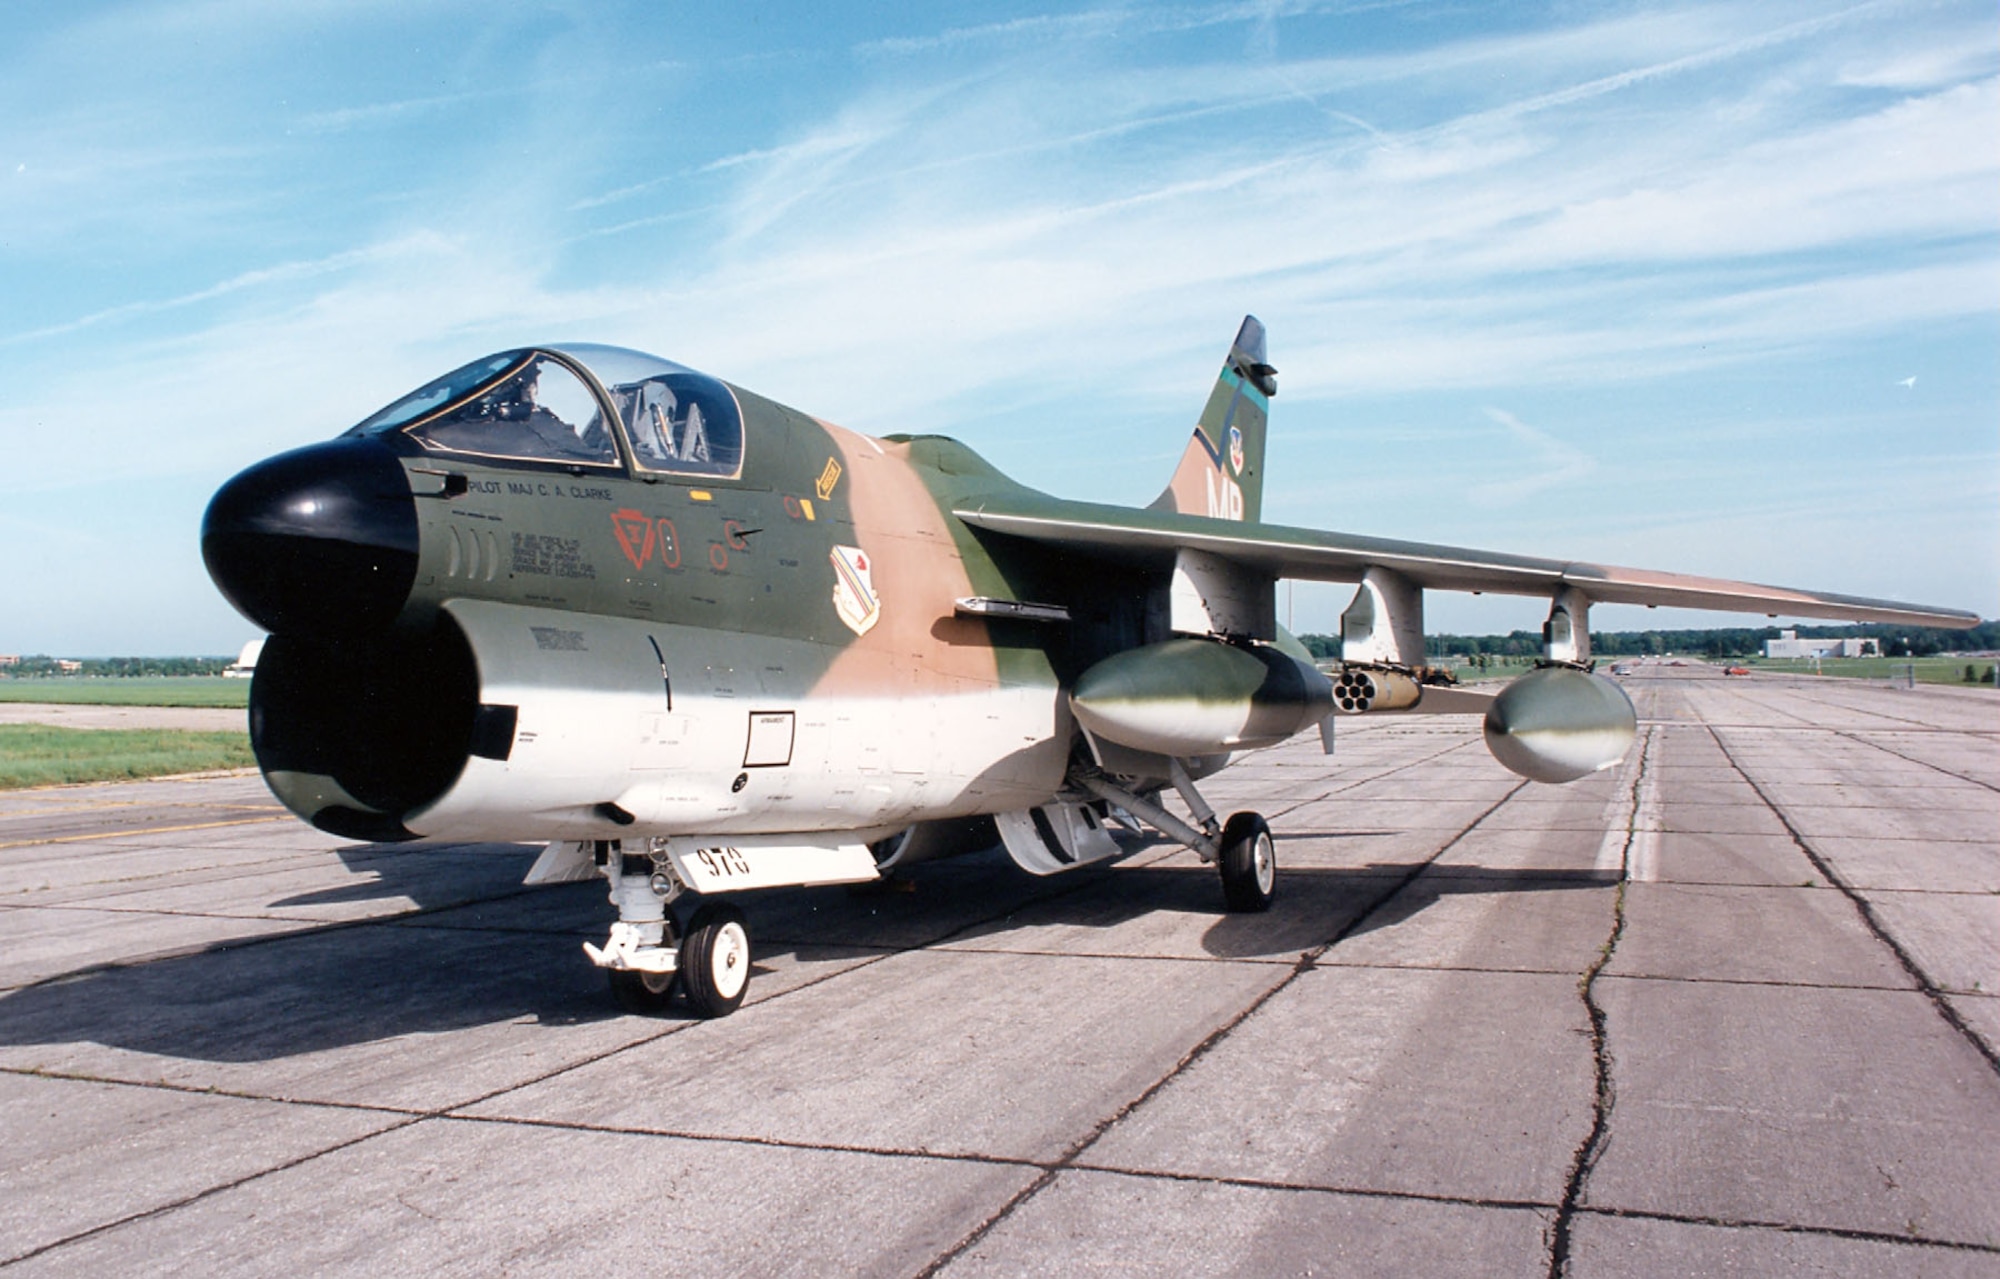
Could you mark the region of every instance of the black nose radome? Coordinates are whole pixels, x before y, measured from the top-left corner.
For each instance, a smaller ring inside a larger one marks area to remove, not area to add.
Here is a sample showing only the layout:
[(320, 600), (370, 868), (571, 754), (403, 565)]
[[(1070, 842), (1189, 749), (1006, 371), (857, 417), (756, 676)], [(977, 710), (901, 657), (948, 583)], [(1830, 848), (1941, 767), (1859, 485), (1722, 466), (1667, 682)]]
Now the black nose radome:
[(210, 501), (202, 525), (202, 552), (209, 574), (226, 598), (249, 619), (271, 633), (326, 637), (363, 634), (386, 627), (402, 609), (414, 580), (418, 557), (418, 521), (408, 481), (396, 456), (374, 440), (344, 438), (284, 453), (251, 467), (227, 482)]

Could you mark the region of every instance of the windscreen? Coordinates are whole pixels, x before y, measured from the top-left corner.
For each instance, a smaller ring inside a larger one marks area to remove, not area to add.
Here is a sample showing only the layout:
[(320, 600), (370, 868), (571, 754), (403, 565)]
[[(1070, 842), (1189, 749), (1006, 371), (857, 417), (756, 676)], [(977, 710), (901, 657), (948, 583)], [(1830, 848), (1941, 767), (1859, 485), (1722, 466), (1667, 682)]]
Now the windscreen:
[(397, 429), (463, 399), (516, 366), (525, 364), (531, 353), (526, 351), (512, 351), (490, 356), (466, 365), (419, 388), (369, 417), (345, 434), (352, 435), (378, 434)]
[(348, 434), (376, 434), (401, 430), (428, 450), (569, 465), (617, 465), (618, 458), (597, 397), (583, 379), (554, 357), (537, 351), (514, 351), (476, 361), (417, 390), (364, 421)]

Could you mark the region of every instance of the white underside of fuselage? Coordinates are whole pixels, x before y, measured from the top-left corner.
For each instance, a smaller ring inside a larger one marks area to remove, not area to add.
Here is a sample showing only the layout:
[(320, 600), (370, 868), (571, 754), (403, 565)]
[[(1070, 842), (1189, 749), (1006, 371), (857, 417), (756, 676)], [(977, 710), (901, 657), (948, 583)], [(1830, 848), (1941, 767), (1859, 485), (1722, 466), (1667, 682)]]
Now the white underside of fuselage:
[[(518, 707), (515, 735), (506, 760), (473, 757), (444, 796), (405, 819), (409, 830), (424, 836), (521, 840), (887, 831), (918, 821), (1026, 808), (1046, 802), (1061, 783), (1072, 722), (1056, 687), (999, 685), (935, 692), (919, 678), (875, 696), (823, 692), (814, 687), (827, 659), (818, 646), (613, 619), (564, 618), (566, 649), (536, 647), (537, 610), (457, 602), (450, 609), (471, 638), (480, 666), (481, 702)], [(652, 644), (668, 659), (664, 680)]]

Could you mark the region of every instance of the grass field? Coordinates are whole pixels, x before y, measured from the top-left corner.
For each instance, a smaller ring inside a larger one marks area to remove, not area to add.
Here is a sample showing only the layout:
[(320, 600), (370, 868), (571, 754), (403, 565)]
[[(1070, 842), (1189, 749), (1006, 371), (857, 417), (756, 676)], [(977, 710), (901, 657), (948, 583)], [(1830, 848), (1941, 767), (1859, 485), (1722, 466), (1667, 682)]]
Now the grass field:
[[(1972, 665), (1981, 676), (1988, 678), (1995, 664), (1993, 660), (1956, 657), (1893, 658), (1853, 658), (1823, 659), (1818, 665), (1818, 673), (1826, 676), (1883, 680), (1901, 680), (1909, 668), (1914, 667), (1916, 682), (1971, 687), (1964, 679), (1965, 668)], [(1760, 670), (1814, 674), (1814, 663), (1806, 659), (1776, 659), (1750, 658), (1742, 663)]]
[(145, 706), (238, 708), (247, 706), (250, 680), (214, 676), (89, 678), (37, 678), (0, 680), (0, 701), (11, 702)]
[(255, 761), (246, 735), (239, 732), (208, 732), (165, 730), (87, 730), (25, 724), (0, 726), (0, 790), (33, 786), (127, 779), (253, 766)]
[[(1822, 659), (1817, 673), (1829, 677), (1900, 681), (1912, 665), (1918, 683), (1975, 688), (1963, 678), (1967, 666), (1972, 666), (1988, 688), (1995, 663), (1992, 658), (1928, 657), (1924, 658), (1866, 658)], [(1743, 665), (1759, 670), (1814, 675), (1814, 663), (1803, 659), (1738, 658), (1726, 660), (1685, 657), (1686, 662), (1716, 666)], [(1533, 666), (1533, 660), (1497, 661), (1485, 672), (1469, 666), (1455, 669), (1461, 682), (1474, 683), (1513, 678)], [(1607, 657), (1601, 655), (1596, 659), (1601, 673), (1616, 665), (1628, 665), (1643, 673), (1645, 659), (1627, 656)]]
[(1505, 658), (1494, 658), (1490, 666), (1483, 670), (1470, 664), (1454, 667), (1453, 672), (1461, 683), (1469, 684), (1490, 682), (1498, 680), (1510, 680), (1533, 668), (1536, 659), (1530, 658), (1511, 659)]

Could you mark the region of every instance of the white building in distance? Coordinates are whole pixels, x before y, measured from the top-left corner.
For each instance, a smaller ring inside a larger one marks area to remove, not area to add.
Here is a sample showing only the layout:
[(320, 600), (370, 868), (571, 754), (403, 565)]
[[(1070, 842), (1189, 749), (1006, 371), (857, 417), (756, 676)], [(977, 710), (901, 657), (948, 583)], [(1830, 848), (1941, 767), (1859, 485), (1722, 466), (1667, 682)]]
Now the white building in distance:
[(266, 640), (261, 637), (246, 643), (235, 663), (223, 671), (224, 677), (237, 678), (251, 678), (253, 674)]
[(1879, 642), (1873, 638), (1817, 638), (1799, 639), (1794, 630), (1783, 630), (1779, 638), (1765, 641), (1765, 658), (1811, 658), (1881, 656)]

